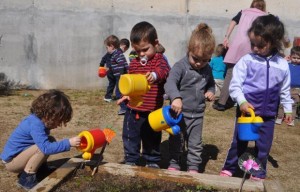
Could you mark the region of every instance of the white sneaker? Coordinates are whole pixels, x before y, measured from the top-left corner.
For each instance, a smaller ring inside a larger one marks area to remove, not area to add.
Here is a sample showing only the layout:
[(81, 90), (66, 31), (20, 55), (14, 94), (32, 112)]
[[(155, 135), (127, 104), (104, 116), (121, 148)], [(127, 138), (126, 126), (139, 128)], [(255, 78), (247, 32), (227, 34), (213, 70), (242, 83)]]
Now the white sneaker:
[(292, 120), (291, 123), (288, 124), (288, 126), (295, 126), (294, 120)]
[(104, 98), (104, 101), (109, 102), (113, 101), (111, 100), (113, 99)]
[(283, 120), (284, 119), (278, 118), (277, 118), (275, 122), (276, 124), (281, 125)]

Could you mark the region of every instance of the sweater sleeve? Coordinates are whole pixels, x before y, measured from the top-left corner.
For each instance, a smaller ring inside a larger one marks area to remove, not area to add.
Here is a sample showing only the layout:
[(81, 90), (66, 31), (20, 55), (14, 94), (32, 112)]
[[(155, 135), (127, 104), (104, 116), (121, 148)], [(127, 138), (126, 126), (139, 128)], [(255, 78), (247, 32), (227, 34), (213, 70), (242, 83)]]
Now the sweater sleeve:
[(290, 70), (286, 70), (285, 76), (284, 80), (282, 84), (280, 96), (280, 102), (283, 106), (285, 114), (286, 113), (292, 113), (292, 104), (295, 102), (291, 99), (290, 90), (290, 84), (291, 80), (290, 75)]
[(170, 69), (170, 68), (167, 62), (163, 57), (161, 53), (160, 55), (162, 56), (158, 58), (158, 61), (153, 72), (155, 72), (155, 73), (157, 77), (156, 82), (159, 83), (165, 82), (168, 76)]
[(182, 74), (182, 70), (181, 66), (184, 65), (181, 63), (176, 63), (172, 68), (170, 72), (166, 82), (164, 86), (165, 92), (172, 102), (175, 98), (181, 98), (181, 96), (179, 90), (179, 85)]
[(110, 60), (110, 54), (107, 52), (102, 58), (99, 65), (100, 67), (104, 67), (104, 64), (105, 66), (108, 61), (109, 58)]
[(247, 66), (243, 58), (241, 59), (240, 59), (233, 69), (233, 75), (230, 84), (229, 89), (229, 93), (232, 99), (238, 103), (239, 105), (246, 101), (247, 101), (244, 95), (243, 91), (242, 86), (245, 80), (247, 73)]
[(207, 86), (207, 92), (213, 92), (211, 93), (215, 94), (215, 83), (214, 78), (212, 72), (212, 70), (210, 66), (207, 66), (208, 76), (208, 80), (206, 88)]
[(71, 146), (68, 139), (64, 139), (60, 141), (50, 142), (47, 134), (45, 128), (37, 125), (33, 125), (32, 129), (31, 129), (30, 133), (35, 143), (42, 152), (47, 155), (55, 154), (66, 151), (69, 151)]

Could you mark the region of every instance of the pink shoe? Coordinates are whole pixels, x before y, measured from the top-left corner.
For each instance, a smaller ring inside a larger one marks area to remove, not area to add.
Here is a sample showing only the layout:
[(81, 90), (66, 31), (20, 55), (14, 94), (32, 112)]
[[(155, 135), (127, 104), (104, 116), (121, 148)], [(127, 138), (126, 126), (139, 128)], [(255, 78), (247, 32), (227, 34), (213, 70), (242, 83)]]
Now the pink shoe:
[(168, 170), (171, 171), (179, 171), (179, 169), (172, 167), (168, 167)]
[(188, 170), (188, 173), (193, 173), (191, 174), (200, 173), (196, 170)]
[(225, 177), (231, 177), (232, 175), (232, 173), (230, 171), (226, 170), (222, 170), (219, 175)]
[(251, 175), (250, 178), (250, 180), (257, 181), (264, 181), (266, 179), (257, 177)]

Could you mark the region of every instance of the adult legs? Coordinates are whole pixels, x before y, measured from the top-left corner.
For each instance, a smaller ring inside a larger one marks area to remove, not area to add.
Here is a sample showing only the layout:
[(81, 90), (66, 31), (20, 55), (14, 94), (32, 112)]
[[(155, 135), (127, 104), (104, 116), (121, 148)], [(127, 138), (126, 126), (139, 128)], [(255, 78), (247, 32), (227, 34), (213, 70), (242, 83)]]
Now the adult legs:
[(226, 75), (224, 81), (224, 82), (220, 95), (217, 105), (214, 108), (218, 110), (222, 108), (224, 108), (221, 110), (225, 110), (225, 107), (228, 100), (231, 101), (232, 101), (229, 94), (229, 88), (230, 82), (232, 78), (232, 73), (234, 65), (235, 64), (226, 64), (227, 66), (227, 70)]

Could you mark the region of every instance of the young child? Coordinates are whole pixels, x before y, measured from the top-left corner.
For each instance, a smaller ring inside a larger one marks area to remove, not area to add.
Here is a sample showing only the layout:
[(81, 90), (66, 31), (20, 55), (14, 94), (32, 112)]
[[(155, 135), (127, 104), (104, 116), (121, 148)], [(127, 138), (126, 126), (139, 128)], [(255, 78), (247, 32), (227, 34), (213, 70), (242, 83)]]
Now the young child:
[(224, 62), (223, 62), (226, 51), (225, 46), (222, 44), (218, 44), (215, 51), (215, 56), (211, 58), (210, 64), (209, 64), (212, 70), (213, 75), (215, 82), (215, 89), (216, 91), (215, 96), (217, 99), (220, 95), (221, 90), (223, 86), (225, 76), (226, 72), (226, 66)]
[(171, 108), (176, 114), (183, 113), (183, 121), (180, 122), (180, 127), (183, 134), (183, 140), (182, 135), (170, 136), (169, 141), (169, 147), (171, 160), (170, 161), (169, 170), (180, 170), (179, 161), (184, 143), (187, 143), (187, 163), (188, 171), (192, 173), (198, 173), (200, 164), (202, 163), (201, 154), (203, 149), (202, 142), (202, 135), (203, 119), (205, 107), (205, 99), (214, 100), (215, 86), (211, 68), (209, 66), (209, 62), (214, 50), (215, 44), (215, 39), (209, 26), (204, 23), (200, 23), (192, 33), (189, 41), (187, 53), (185, 57), (173, 65), (166, 83), (164, 86), (166, 94), (169, 98), (171, 102)]
[(19, 176), (18, 185), (28, 190), (35, 186), (37, 183), (37, 172), (40, 166), (45, 163), (49, 155), (71, 150), (70, 147), (79, 147), (81, 139), (77, 136), (69, 139), (64, 139), (60, 141), (56, 141), (52, 136), (49, 136), (51, 130), (63, 125), (65, 126), (72, 118), (72, 108), (67, 96), (62, 92), (58, 90), (51, 90), (37, 97), (33, 102), (30, 110), (31, 114), (21, 121), (17, 128), (13, 132), (9, 138), (1, 154), (2, 161), (9, 172), (20, 173)]
[[(292, 106), (292, 122), (287, 125), (291, 126), (295, 126), (295, 120), (297, 109), (298, 104), (299, 106), (300, 98), (300, 46), (296, 46), (291, 49), (291, 50), (289, 67), (291, 76), (291, 96), (294, 101), (294, 103)], [(278, 111), (278, 113), (277, 118), (275, 123), (277, 124), (281, 124), (284, 118), (284, 112), (281, 104)]]
[[(118, 87), (119, 81), (121, 75), (127, 73), (128, 65), (126, 59), (123, 54), (123, 50), (120, 47), (120, 43), (119, 38), (113, 35), (110, 35), (105, 39), (104, 44), (106, 45), (107, 53), (111, 56), (107, 56), (106, 65), (108, 68), (107, 76), (109, 83), (105, 96), (104, 101), (109, 102), (111, 102), (114, 89), (116, 88), (115, 93), (116, 91), (116, 99), (120, 99), (121, 95), (121, 94)], [(123, 102), (120, 105), (120, 110), (118, 111), (118, 115), (124, 115), (126, 110), (126, 106)], [(125, 50), (127, 46), (125, 44), (125, 48), (123, 45), (124, 50), (125, 52)], [(102, 61), (99, 66), (101, 66), (105, 64), (101, 64), (102, 63)]]
[[(293, 101), (290, 95), (290, 75), (288, 63), (284, 58), (280, 56), (279, 52), (282, 48), (282, 40), (284, 36), (284, 25), (278, 18), (272, 15), (267, 15), (256, 18), (248, 31), (248, 35), (251, 43), (252, 53), (246, 55), (241, 58), (233, 69), (233, 77), (230, 84), (230, 95), (238, 104), (236, 119), (243, 113), (247, 113), (249, 108), (253, 109), (256, 115), (262, 117), (264, 122), (259, 131), (259, 138), (255, 143), (255, 156), (260, 162), (263, 169), (254, 174), (249, 177), (254, 180), (261, 180), (266, 178), (266, 169), (268, 156), (271, 148), (274, 132), (275, 118), (278, 106), (280, 100), (283, 105), (286, 116), (285, 121), (290, 124), (292, 117), (292, 105)], [(236, 121), (234, 132), (233, 139), (224, 165), (220, 174), (222, 176), (232, 176), (238, 168), (238, 158), (244, 153), (247, 148), (248, 142), (239, 140), (238, 136), (237, 123)]]
[(153, 25), (144, 21), (139, 23), (138, 23), (132, 28), (130, 38), (132, 46), (138, 55), (139, 56), (131, 61), (128, 72), (130, 74), (142, 74), (146, 75), (147, 80), (151, 86), (150, 90), (143, 96), (143, 105), (136, 107), (130, 105), (130, 99), (128, 96), (124, 96), (117, 102), (119, 103), (126, 100), (129, 100), (128, 107), (125, 114), (123, 128), (123, 135), (122, 133), (125, 157), (125, 163), (131, 165), (137, 165), (140, 155), (140, 149), (142, 145), (142, 155), (147, 162), (146, 166), (154, 168), (159, 168), (158, 163), (161, 159), (160, 154), (160, 145), (162, 133), (153, 131), (148, 122), (148, 115), (153, 111), (162, 107), (163, 103), (163, 97), (164, 91), (163, 87), (170, 69), (163, 56), (161, 53), (156, 53), (156, 48), (159, 42), (156, 30)]

